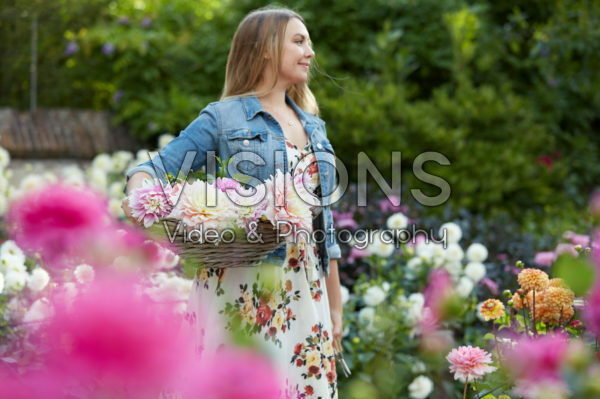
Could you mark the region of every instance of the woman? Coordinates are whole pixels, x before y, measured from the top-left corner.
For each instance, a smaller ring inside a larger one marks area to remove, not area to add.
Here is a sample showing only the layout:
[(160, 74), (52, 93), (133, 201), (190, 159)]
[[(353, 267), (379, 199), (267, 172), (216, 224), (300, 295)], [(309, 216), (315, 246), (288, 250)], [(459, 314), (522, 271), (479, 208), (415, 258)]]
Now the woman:
[[(146, 177), (164, 177), (165, 171), (176, 175), (178, 170), (198, 169), (207, 165), (208, 151), (214, 151), (222, 159), (235, 158), (234, 169), (229, 165), (227, 172), (230, 176), (236, 171), (262, 182), (279, 170), (285, 172), (306, 173), (316, 194), (323, 193), (321, 205), (313, 221), (313, 227), (325, 232), (325, 239), (286, 245), (270, 255), (261, 268), (205, 268), (200, 270), (194, 284), (188, 310), (192, 315), (207, 307), (226, 316), (227, 330), (246, 332), (260, 337), (285, 376), (287, 397), (337, 398), (336, 374), (333, 345), (335, 340), (340, 340), (342, 331), (342, 305), (337, 260), (340, 256), (340, 249), (336, 242), (328, 196), (333, 191), (335, 174), (333, 149), (326, 136), (324, 122), (316, 116), (318, 109), (315, 99), (307, 85), (311, 62), (315, 55), (303, 19), (296, 13), (287, 9), (263, 8), (247, 15), (237, 28), (228, 58), (225, 83), (221, 101), (209, 104), (192, 123), (161, 151), (157, 157), (128, 171), (127, 193), (139, 186)], [(131, 212), (125, 199), (122, 207), (131, 220)], [(244, 157), (235, 159), (242, 152)]]

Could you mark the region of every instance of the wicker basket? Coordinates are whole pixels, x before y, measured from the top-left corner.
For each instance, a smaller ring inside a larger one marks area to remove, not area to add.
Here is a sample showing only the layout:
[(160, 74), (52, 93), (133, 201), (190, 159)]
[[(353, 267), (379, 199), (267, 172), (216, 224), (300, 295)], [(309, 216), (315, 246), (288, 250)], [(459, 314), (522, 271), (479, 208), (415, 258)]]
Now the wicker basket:
[[(258, 222), (256, 228), (256, 236), (260, 237), (260, 242), (252, 242), (247, 239), (245, 234), (237, 234), (232, 242), (207, 242), (203, 243), (184, 240), (184, 232), (180, 225), (181, 221), (176, 219), (166, 219), (162, 221), (164, 227), (169, 229), (171, 236), (169, 240), (178, 250), (182, 257), (199, 263), (198, 267), (231, 268), (257, 266), (271, 253), (285, 243), (278, 236), (276, 231), (271, 223), (262, 221)], [(177, 233), (173, 238), (173, 232)]]

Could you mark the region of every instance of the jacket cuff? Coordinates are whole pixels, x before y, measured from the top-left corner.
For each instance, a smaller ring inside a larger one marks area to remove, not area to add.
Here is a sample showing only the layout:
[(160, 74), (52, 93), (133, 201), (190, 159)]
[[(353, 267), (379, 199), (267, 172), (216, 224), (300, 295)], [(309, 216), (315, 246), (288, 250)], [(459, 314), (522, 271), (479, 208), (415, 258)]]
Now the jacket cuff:
[(339, 246), (340, 245), (336, 243), (329, 247), (327, 247), (327, 251), (330, 259), (340, 259), (341, 257), (341, 250)]
[(153, 167), (145, 164), (141, 164), (128, 170), (126, 173), (126, 180), (125, 185), (123, 189), (123, 193), (127, 194), (126, 190), (128, 181), (129, 181), (130, 177), (134, 174), (138, 172), (145, 172), (149, 174), (154, 178), (156, 178), (157, 177), (155, 171)]

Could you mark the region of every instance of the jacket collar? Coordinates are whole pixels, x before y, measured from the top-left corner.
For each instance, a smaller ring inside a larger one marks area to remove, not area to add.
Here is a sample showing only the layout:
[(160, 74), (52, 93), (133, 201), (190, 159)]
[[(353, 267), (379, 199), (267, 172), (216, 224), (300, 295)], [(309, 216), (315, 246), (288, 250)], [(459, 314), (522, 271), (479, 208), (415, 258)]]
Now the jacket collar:
[[(266, 113), (256, 95), (251, 95), (247, 96), (239, 97), (242, 103), (246, 113), (247, 120), (254, 118), (257, 114), (261, 112)], [(293, 108), (300, 119), (303, 126), (308, 123), (309, 124), (314, 124), (313, 117), (297, 106), (297, 105), (290, 97), (287, 92), (285, 95), (286, 102)]]

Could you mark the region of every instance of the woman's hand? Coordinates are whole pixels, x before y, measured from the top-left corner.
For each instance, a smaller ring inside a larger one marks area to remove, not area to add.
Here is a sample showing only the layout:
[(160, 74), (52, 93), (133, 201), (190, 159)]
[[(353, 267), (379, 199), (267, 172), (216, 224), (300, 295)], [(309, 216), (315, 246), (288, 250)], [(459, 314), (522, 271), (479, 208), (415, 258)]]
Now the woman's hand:
[(143, 222), (138, 220), (132, 215), (132, 211), (129, 205), (129, 200), (128, 196), (131, 191), (140, 187), (143, 183), (145, 179), (152, 179), (152, 176), (145, 172), (137, 172), (131, 176), (127, 184), (126, 190), (127, 196), (122, 200), (122, 204), (121, 206), (126, 217), (135, 224), (141, 225)]
[(339, 350), (341, 347), (341, 343), (343, 327), (343, 321), (342, 312), (335, 310), (331, 310), (332, 329), (332, 333), (333, 339), (335, 343), (334, 347)]

